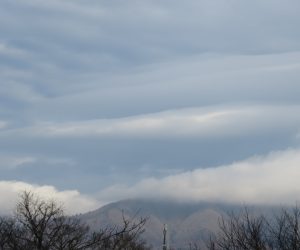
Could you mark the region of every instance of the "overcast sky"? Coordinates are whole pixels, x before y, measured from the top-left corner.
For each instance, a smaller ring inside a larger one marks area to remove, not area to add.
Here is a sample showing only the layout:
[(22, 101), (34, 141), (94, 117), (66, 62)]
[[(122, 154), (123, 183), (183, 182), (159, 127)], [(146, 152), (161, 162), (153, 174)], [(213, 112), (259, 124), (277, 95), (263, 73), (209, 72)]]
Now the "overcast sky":
[(89, 0), (1, 0), (0, 5), (0, 195), (1, 213), (8, 211), (13, 205), (19, 190), (32, 189), (44, 196), (57, 198), (72, 212), (82, 212), (119, 199), (142, 197), (191, 201), (216, 201), (278, 204), (293, 203), (300, 199), (300, 29), (300, 0), (254, 0), (250, 1), (232, 0), (192, 0), (183, 2), (179, 0), (115, 1)]

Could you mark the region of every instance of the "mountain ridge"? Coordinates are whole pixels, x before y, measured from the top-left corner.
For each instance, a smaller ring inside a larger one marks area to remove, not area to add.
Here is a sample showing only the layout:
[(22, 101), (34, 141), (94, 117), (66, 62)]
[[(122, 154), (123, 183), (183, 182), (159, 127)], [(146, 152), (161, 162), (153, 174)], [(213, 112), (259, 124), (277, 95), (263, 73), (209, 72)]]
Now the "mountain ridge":
[(225, 216), (229, 212), (236, 211), (243, 206), (218, 203), (204, 202), (192, 203), (194, 202), (184, 202), (138, 199), (127, 199), (108, 204), (96, 210), (80, 215), (80, 219), (85, 223), (89, 225), (91, 229), (96, 230), (100, 227), (107, 227), (115, 225), (121, 226), (123, 221), (123, 216), (127, 219), (137, 220), (141, 217), (146, 218), (145, 231), (142, 236), (148, 243), (152, 245), (154, 249), (161, 249), (162, 243), (162, 233), (164, 225), (167, 224), (168, 228), (168, 244), (173, 247), (184, 249), (188, 249), (190, 244), (194, 244), (203, 245), (206, 239), (212, 234), (217, 232), (220, 217)]

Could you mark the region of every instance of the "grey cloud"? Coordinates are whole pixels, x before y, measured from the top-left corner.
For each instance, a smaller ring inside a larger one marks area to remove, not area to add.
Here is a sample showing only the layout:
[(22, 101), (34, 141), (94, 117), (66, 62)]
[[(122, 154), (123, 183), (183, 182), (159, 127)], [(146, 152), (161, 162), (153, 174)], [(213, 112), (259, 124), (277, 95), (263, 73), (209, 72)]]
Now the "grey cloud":
[[(80, 184), (81, 190), (88, 192), (95, 191), (113, 182), (129, 183), (148, 176), (154, 176), (161, 177), (166, 175), (169, 169), (177, 170), (213, 167), (255, 155), (292, 146), (297, 146), (298, 142), (297, 136), (300, 125), (299, 117), (295, 114), (299, 113), (299, 106), (284, 105), (282, 106), (254, 106), (223, 108), (225, 107), (212, 107), (208, 109), (190, 109), (176, 110), (155, 114), (118, 119), (73, 123), (52, 124), (49, 131), (46, 124), (26, 129), (14, 129), (2, 131), (0, 145), (7, 153), (14, 152), (18, 154), (29, 155), (38, 159), (37, 161), (15, 170), (9, 169), (2, 171), (2, 178), (8, 179), (13, 178), (29, 182), (34, 181), (39, 184), (50, 183), (60, 188), (75, 187)], [(148, 165), (148, 171), (143, 171)], [(154, 122), (155, 127), (150, 126)]]
[[(213, 4), (206, 1), (192, 1), (183, 8), (179, 1), (169, 1), (162, 3), (158, 1), (121, 3), (119, 2), (108, 4), (103, 1), (84, 3), (80, 1), (45, 1), (41, 3), (36, 1), (22, 2), (3, 1), (2, 16), (10, 24), (9, 28), (2, 24), (3, 36), (10, 38), (8, 41), (29, 50), (39, 62), (47, 62), (66, 69), (85, 70), (94, 69), (98, 70), (107, 69), (107, 64), (114, 68), (120, 62), (122, 67), (132, 64), (137, 65), (163, 59), (166, 60), (173, 59), (186, 54), (191, 55), (204, 52), (219, 52), (256, 53), (273, 51), (278, 52), (298, 50), (299, 33), (293, 31), (297, 28), (298, 15), (296, 10), (300, 3), (293, 1), (286, 2), (274, 1), (244, 3), (223, 1)], [(103, 57), (112, 59), (112, 63), (101, 61)], [(26, 25), (31, 24), (31, 29)], [(20, 40), (20, 35), (25, 38)]]
[(4, 121), (0, 120), (0, 130), (6, 128), (8, 124), (7, 121)]
[[(184, 4), (179, 0), (121, 1), (47, 0), (43, 1), (33, 0), (24, 1), (6, 0), (0, 2), (0, 151), (2, 165), (6, 162), (13, 165), (14, 158), (32, 157), (35, 161), (16, 168), (3, 168), (0, 175), (3, 180), (19, 180), (27, 183), (50, 184), (62, 189), (77, 189), (91, 193), (113, 183), (133, 183), (150, 176), (161, 178), (173, 171), (191, 170), (229, 164), (257, 154), (299, 146), (299, 120), (296, 115), (299, 111), (299, 53), (300, 35), (298, 31), (300, 2), (296, 0), (281, 1), (275, 0), (241, 2), (236, 0), (202, 1), (193, 0)], [(192, 119), (210, 112), (222, 113), (229, 110), (237, 111), (236, 115), (220, 116), (205, 124)]]
[(195, 57), (171, 63), (160, 64), (149, 67), (143, 67), (134, 72), (115, 76), (105, 77), (97, 84), (79, 93), (46, 100), (31, 108), (29, 112), (42, 118), (44, 113), (53, 118), (78, 120), (81, 116), (85, 119), (120, 117), (139, 114), (156, 112), (164, 110), (191, 107), (217, 105), (229, 103), (233, 104), (244, 103), (298, 103), (299, 53), (290, 53), (275, 55), (251, 56)]
[[(18, 71), (29, 74), (29, 77), (17, 78), (12, 75), (2, 81), (14, 79), (18, 82), (22, 81), (32, 86), (44, 96), (59, 96), (65, 93), (84, 90), (86, 85), (100, 85), (107, 79), (102, 75), (110, 72), (117, 73), (121, 71), (127, 71), (133, 67), (161, 61), (179, 61), (184, 57), (205, 52), (216, 53), (249, 53), (249, 48), (253, 47), (254, 54), (264, 51), (264, 47), (271, 48), (270, 44), (278, 41), (276, 46), (283, 46), (277, 52), (297, 50), (292, 44), (299, 44), (299, 38), (293, 28), (297, 23), (297, 15), (293, 12), (297, 9), (298, 3), (292, 0), (290, 4), (277, 2), (270, 7), (271, 2), (264, 3), (257, 1), (241, 5), (237, 0), (230, 3), (223, 1), (213, 4), (206, 1), (194, 1), (182, 8), (180, 2), (176, 1), (162, 3), (157, 1), (151, 1), (144, 3), (134, 1), (129, 3), (114, 3), (108, 4), (102, 1), (92, 2), (88, 5), (80, 1), (45, 1), (41, 3), (37, 1), (20, 2), (4, 1), (1, 10), (2, 24), (0, 28), (4, 43), (6, 47), (22, 51), (25, 55), (22, 59), (9, 61), (5, 61), (5, 71)], [(263, 34), (258, 35), (260, 27), (264, 27)], [(262, 38), (267, 40), (256, 45)], [(292, 30), (289, 37), (285, 32)], [(281, 39), (291, 40), (285, 43)], [(188, 47), (192, 52), (185, 51)], [(233, 36), (240, 36), (238, 40)], [(281, 24), (276, 25), (279, 19)], [(239, 47), (238, 51), (233, 52)]]

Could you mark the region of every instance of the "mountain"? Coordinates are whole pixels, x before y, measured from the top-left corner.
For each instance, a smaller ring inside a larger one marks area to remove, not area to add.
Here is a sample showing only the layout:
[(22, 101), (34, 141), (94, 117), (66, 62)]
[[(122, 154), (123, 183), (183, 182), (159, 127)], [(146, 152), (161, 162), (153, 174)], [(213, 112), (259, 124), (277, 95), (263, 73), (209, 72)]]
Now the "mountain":
[(168, 201), (131, 200), (125, 200), (106, 205), (97, 210), (84, 214), (80, 215), (80, 219), (91, 227), (91, 229), (97, 229), (108, 226), (117, 225), (122, 225), (123, 217), (128, 218), (135, 218), (137, 219), (141, 217), (148, 218), (143, 236), (144, 239), (156, 249), (162, 249), (164, 223), (167, 224), (168, 231), (167, 236), (169, 247), (177, 249), (189, 249), (190, 244), (195, 243), (199, 245), (204, 244), (205, 239), (208, 239), (211, 234), (217, 232), (218, 228), (218, 221), (220, 217), (226, 215), (226, 213), (240, 208), (241, 207), (227, 205), (207, 203), (180, 203)]

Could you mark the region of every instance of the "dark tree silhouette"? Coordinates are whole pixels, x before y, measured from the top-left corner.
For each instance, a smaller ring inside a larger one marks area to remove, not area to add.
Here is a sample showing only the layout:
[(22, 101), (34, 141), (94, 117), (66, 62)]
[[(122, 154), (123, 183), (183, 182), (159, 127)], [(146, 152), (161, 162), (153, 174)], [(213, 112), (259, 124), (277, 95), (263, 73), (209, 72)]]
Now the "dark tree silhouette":
[(121, 227), (102, 228), (95, 232), (91, 232), (88, 226), (82, 224), (80, 220), (75, 217), (71, 217), (65, 216), (62, 208), (54, 201), (46, 201), (41, 199), (31, 192), (23, 192), (16, 207), (15, 215), (11, 218), (3, 216), (0, 220), (0, 249), (7, 250), (79, 250), (114, 249), (119, 250), (124, 249), (141, 250), (148, 249), (145, 243), (140, 239), (140, 235), (143, 231), (146, 220), (142, 218), (137, 221), (136, 219), (130, 220), (123, 218), (123, 226)]
[(241, 213), (237, 214), (231, 213), (229, 216), (221, 218), (219, 224), (220, 230), (218, 234), (211, 237), (207, 245), (208, 250), (300, 250), (300, 211), (298, 207), (291, 209), (283, 209), (279, 212), (276, 212), (273, 216), (255, 215), (250, 213), (248, 209), (244, 209)]

